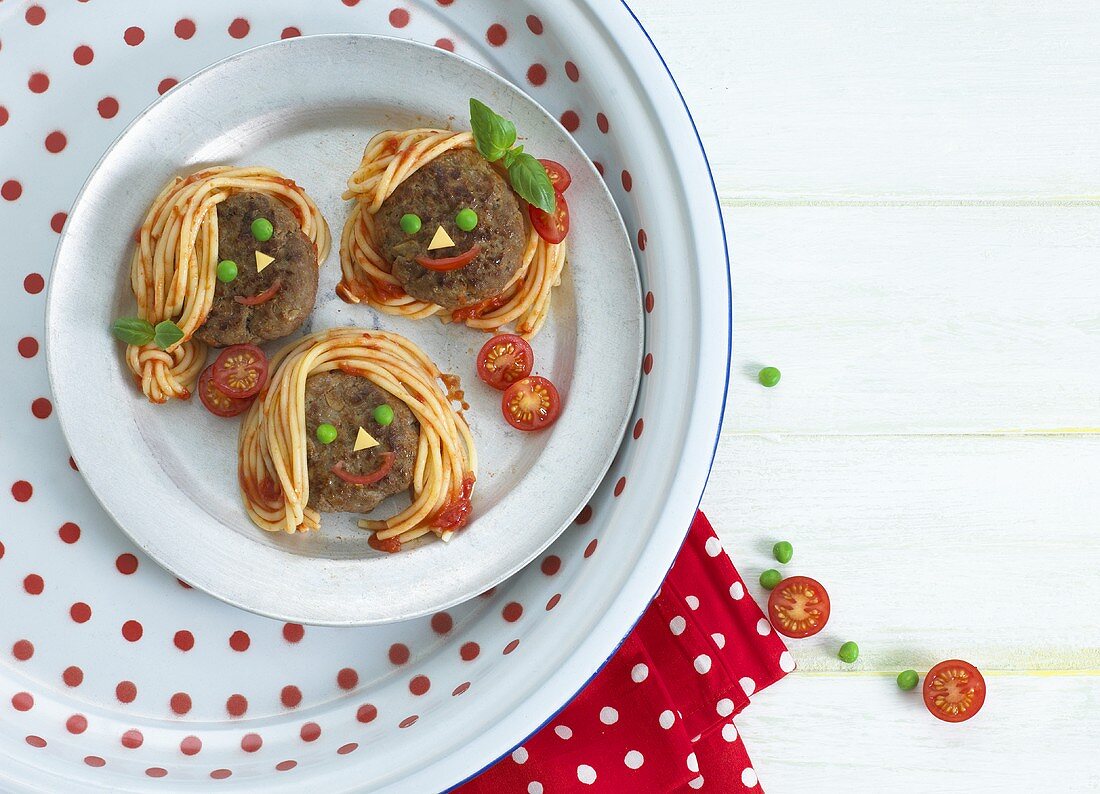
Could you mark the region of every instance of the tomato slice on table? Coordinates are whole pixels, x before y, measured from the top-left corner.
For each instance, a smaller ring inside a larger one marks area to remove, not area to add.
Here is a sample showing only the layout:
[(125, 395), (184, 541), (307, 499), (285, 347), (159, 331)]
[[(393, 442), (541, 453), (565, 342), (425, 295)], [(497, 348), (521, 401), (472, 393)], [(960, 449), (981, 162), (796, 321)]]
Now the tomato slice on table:
[(525, 431), (534, 431), (546, 429), (556, 421), (560, 413), (561, 403), (559, 394), (553, 383), (547, 379), (539, 376), (531, 376), (515, 382), (505, 390), (502, 400), (502, 410), (506, 421), (515, 428)]
[(941, 720), (954, 723), (966, 721), (975, 715), (983, 706), (986, 695), (986, 688), (983, 676), (972, 664), (959, 660), (948, 660), (935, 665), (925, 677), (923, 687), (923, 696), (926, 707), (936, 717)]
[(827, 592), (818, 582), (811, 578), (802, 576), (795, 576), (782, 580), (772, 591), (768, 600), (768, 617), (777, 632), (791, 638), (802, 638), (811, 636), (819, 632), (827, 623), (830, 613), (830, 601)]
[(539, 163), (541, 163), (549, 176), (553, 188), (559, 193), (564, 193), (571, 183), (571, 174), (563, 165), (555, 161), (547, 159), (539, 159)]
[(512, 334), (500, 334), (487, 341), (478, 353), (476, 364), (478, 377), (485, 383), (495, 389), (504, 390), (517, 381), (528, 376), (533, 368), (533, 352), (528, 342), (520, 336)]
[(567, 203), (560, 191), (555, 192), (556, 205), (554, 213), (548, 213), (533, 205), (528, 206), (529, 216), (533, 226), (541, 238), (550, 243), (555, 244), (561, 243), (568, 234), (569, 226), (569, 211)]
[(244, 412), (253, 402), (252, 398), (239, 399), (227, 396), (218, 388), (213, 379), (213, 364), (204, 370), (199, 379), (197, 388), (200, 399), (205, 408), (216, 416), (225, 417), (234, 417)]
[(260, 391), (267, 381), (268, 365), (266, 357), (262, 350), (251, 344), (239, 344), (227, 347), (219, 355), (212, 366), (213, 372), (213, 380), (218, 389), (227, 397), (241, 399), (252, 397)]

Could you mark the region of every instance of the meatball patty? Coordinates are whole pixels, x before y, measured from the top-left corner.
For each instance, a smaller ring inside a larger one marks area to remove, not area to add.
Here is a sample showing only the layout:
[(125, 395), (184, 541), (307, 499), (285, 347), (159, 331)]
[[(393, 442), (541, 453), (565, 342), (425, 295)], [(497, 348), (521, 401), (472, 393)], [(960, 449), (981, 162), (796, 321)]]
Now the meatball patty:
[[(383, 203), (375, 217), (377, 243), (383, 256), (392, 263), (393, 273), (410, 296), (454, 310), (499, 295), (521, 266), (526, 232), (518, 201), (507, 182), (475, 149), (457, 149), (445, 153), (421, 168), (401, 185)], [(431, 271), (416, 262), (416, 257), (443, 258), (465, 253), (475, 244), (480, 245), (480, 253), (464, 267), (444, 272)], [(473, 209), (478, 218), (477, 226), (467, 233), (455, 224), (456, 213), (465, 208)], [(441, 225), (456, 246), (429, 252), (428, 246)], [(407, 234), (401, 229), (400, 218), (407, 213), (417, 214), (422, 223), (419, 233)]]
[[(309, 488), (308, 505), (322, 512), (369, 512), (388, 496), (407, 490), (411, 486), (420, 430), (419, 423), (407, 406), (364, 377), (338, 371), (331, 371), (308, 377), (305, 390), (305, 410)], [(341, 462), (345, 471), (354, 475), (366, 475), (378, 470), (385, 452), (394, 452), (393, 466), (382, 479), (369, 485), (356, 485), (345, 481), (332, 472), (332, 467)], [(353, 448), (360, 425), (379, 442), (379, 446), (355, 452)], [(393, 409), (395, 419), (387, 426), (378, 425), (373, 416), (374, 409), (385, 403)], [(331, 444), (322, 444), (316, 437), (317, 426), (329, 423), (337, 429), (338, 437)]]
[[(254, 192), (241, 192), (233, 195), (217, 206), (218, 228), (218, 260), (233, 260), (239, 268), (236, 279), (227, 283), (217, 280), (211, 310), (194, 336), (202, 342), (217, 347), (246, 343), (259, 343), (284, 337), (296, 331), (307, 319), (313, 308), (318, 284), (318, 266), (315, 246), (304, 233), (295, 215), (279, 201), (265, 194)], [(273, 224), (274, 232), (270, 239), (260, 243), (252, 234), (251, 223), (258, 218), (265, 218)], [(277, 279), (281, 283), (278, 291), (269, 301), (253, 306), (240, 304), (235, 298), (251, 298), (274, 286)], [(255, 254), (258, 250), (275, 258), (262, 272), (257, 272)]]

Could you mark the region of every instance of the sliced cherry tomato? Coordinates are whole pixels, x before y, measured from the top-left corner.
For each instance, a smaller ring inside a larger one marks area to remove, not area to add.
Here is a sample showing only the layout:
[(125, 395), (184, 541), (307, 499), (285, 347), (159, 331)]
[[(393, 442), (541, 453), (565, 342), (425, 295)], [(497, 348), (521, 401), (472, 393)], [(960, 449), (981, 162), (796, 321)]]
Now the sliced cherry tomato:
[(559, 191), (555, 192), (556, 205), (554, 213), (547, 213), (533, 205), (528, 205), (529, 216), (534, 227), (539, 236), (548, 242), (554, 244), (561, 243), (568, 234), (569, 226), (569, 209), (564, 197)]
[(437, 272), (445, 272), (461, 268), (469, 264), (480, 252), (481, 248), (480, 244), (474, 243), (466, 252), (452, 257), (432, 258), (425, 255), (416, 256), (417, 263), (427, 269)]
[(343, 462), (339, 462), (332, 467), (331, 471), (342, 480), (351, 484), (363, 486), (372, 484), (381, 480), (389, 473), (393, 466), (395, 457), (393, 452), (384, 452), (379, 467), (373, 472), (363, 475), (355, 475), (348, 472), (344, 469)]
[(959, 660), (947, 660), (939, 663), (932, 668), (925, 677), (923, 685), (923, 696), (926, 707), (936, 717), (941, 720), (954, 723), (966, 721), (975, 715), (983, 706), (986, 695), (986, 687), (983, 676), (972, 664)]
[(282, 278), (277, 278), (270, 287), (252, 296), (234, 296), (234, 301), (242, 305), (251, 306), (260, 305), (269, 301), (280, 291), (282, 284)]
[(476, 364), (478, 377), (493, 389), (504, 390), (517, 381), (528, 376), (533, 368), (533, 352), (528, 342), (521, 337), (513, 334), (502, 334), (489, 339), (478, 353)]
[(230, 397), (224, 394), (215, 383), (213, 379), (213, 364), (204, 370), (199, 379), (197, 388), (201, 403), (212, 413), (221, 417), (232, 417), (243, 413), (253, 402), (253, 398), (246, 398), (242, 399)]
[(515, 382), (507, 388), (502, 397), (502, 410), (506, 421), (515, 428), (525, 431), (534, 431), (546, 429), (556, 421), (560, 413), (561, 403), (558, 391), (552, 382), (540, 376), (531, 376)]
[(561, 164), (555, 161), (547, 159), (539, 159), (539, 161), (544, 167), (550, 179), (552, 185), (558, 193), (564, 193), (571, 183), (571, 175), (567, 169)]
[(827, 623), (830, 612), (830, 602), (827, 592), (818, 582), (808, 577), (795, 576), (782, 580), (772, 591), (768, 600), (768, 617), (777, 632), (791, 638), (802, 638), (811, 636), (819, 632)]
[(268, 371), (268, 365), (266, 357), (262, 350), (251, 344), (238, 344), (225, 348), (219, 355), (212, 366), (214, 382), (222, 393), (231, 398), (242, 399), (251, 397), (258, 393), (266, 383)]
[(471, 510), (471, 494), (475, 479), (473, 473), (468, 473), (463, 480), (461, 494), (444, 505), (431, 522), (431, 526), (446, 531), (455, 531), (465, 526), (468, 521)]

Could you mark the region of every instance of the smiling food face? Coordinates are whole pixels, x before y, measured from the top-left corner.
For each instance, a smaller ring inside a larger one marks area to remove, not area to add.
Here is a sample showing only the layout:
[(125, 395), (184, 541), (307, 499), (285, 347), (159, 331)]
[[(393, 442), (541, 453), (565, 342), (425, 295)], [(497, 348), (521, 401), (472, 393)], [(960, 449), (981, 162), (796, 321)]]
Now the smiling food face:
[[(407, 490), (411, 485), (419, 438), (419, 423), (407, 406), (364, 377), (339, 371), (330, 371), (311, 376), (306, 381), (305, 412), (310, 506), (322, 512), (369, 512), (388, 496)], [(360, 427), (376, 444), (357, 450)]]
[(258, 192), (241, 192), (233, 195), (217, 206), (219, 273), (212, 306), (205, 322), (194, 334), (198, 340), (217, 347), (246, 343), (261, 343), (289, 335), (300, 327), (312, 311), (317, 291), (318, 273), (316, 250), (292, 212), (274, 198)]
[(401, 184), (382, 205), (375, 217), (375, 229), (380, 251), (393, 265), (392, 272), (410, 296), (454, 310), (500, 295), (521, 266), (526, 231), (518, 200), (505, 180), (475, 149), (454, 149), (434, 159)]

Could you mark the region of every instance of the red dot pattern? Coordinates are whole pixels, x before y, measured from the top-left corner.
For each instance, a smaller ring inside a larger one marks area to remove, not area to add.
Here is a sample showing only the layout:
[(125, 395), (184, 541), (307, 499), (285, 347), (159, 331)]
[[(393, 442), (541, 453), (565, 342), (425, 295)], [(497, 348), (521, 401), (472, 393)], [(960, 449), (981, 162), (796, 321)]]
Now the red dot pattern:
[(591, 557), (594, 553), (598, 545), (598, 541), (594, 538), (586, 547), (583, 554), (584, 557), (587, 558)]
[(580, 118), (576, 111), (571, 110), (567, 110), (560, 116), (560, 122), (565, 129), (570, 132), (574, 132), (580, 127)]
[(536, 35), (541, 35), (544, 29), (543, 24), (539, 17), (532, 15), (528, 15), (525, 20), (529, 30)]
[(575, 83), (579, 81), (580, 77), (579, 67), (572, 61), (566, 61), (564, 65), (565, 72), (569, 80)]
[(235, 694), (229, 697), (226, 702), (226, 710), (230, 716), (237, 717), (243, 716), (247, 712), (248, 706), (248, 701), (243, 695)]
[(357, 686), (359, 679), (357, 671), (351, 668), (342, 668), (337, 675), (337, 683), (340, 688), (344, 690), (349, 690), (353, 689)]
[(88, 726), (88, 721), (84, 715), (74, 714), (67, 719), (66, 724), (66, 730), (70, 733), (76, 735), (84, 733)]
[(192, 699), (187, 693), (181, 692), (177, 692), (170, 697), (170, 707), (173, 712), (178, 715), (185, 715), (192, 709)]
[(300, 730), (300, 738), (306, 742), (312, 742), (319, 738), (321, 734), (321, 728), (316, 722), (309, 722), (304, 724)]
[(24, 288), (27, 293), (33, 295), (41, 293), (46, 285), (43, 276), (37, 273), (31, 273), (26, 276), (24, 280)]
[(70, 617), (75, 623), (82, 624), (90, 620), (92, 613), (91, 607), (86, 602), (76, 602), (70, 606)]
[(633, 429), (632, 434), (634, 439), (637, 440), (642, 434), (644, 427), (644, 422), (642, 418), (639, 418), (636, 423)]
[(357, 711), (356, 717), (358, 722), (363, 723), (369, 723), (375, 720), (378, 714), (377, 708), (371, 704), (363, 704)]
[(226, 779), (232, 776), (232, 771), (225, 768), (219, 768), (210, 772), (210, 777), (217, 780)]
[(543, 560), (540, 566), (541, 571), (544, 575), (551, 576), (557, 574), (561, 567), (561, 559), (555, 555), (550, 555)]
[(189, 736), (180, 741), (180, 752), (186, 756), (193, 756), (197, 754), (201, 751), (202, 747), (201, 739), (195, 736)]
[(100, 116), (105, 119), (110, 119), (115, 117), (119, 110), (119, 104), (117, 99), (108, 96), (101, 99), (97, 105), (97, 110)]
[(178, 84), (178, 80), (172, 77), (168, 77), (163, 79), (158, 83), (157, 92), (162, 95), (170, 90)]
[(229, 639), (229, 645), (234, 651), (241, 652), (247, 651), (251, 644), (251, 640), (248, 634), (243, 631), (240, 630), (233, 632)]
[(548, 601), (545, 607), (545, 611), (550, 611), (555, 608), (562, 598), (560, 593), (552, 596)]
[(301, 32), (299, 28), (291, 26), (284, 28), (280, 35), (280, 39), (287, 39), (297, 37), (301, 35)]
[(39, 342), (33, 337), (22, 337), (19, 341), (17, 347), (19, 354), (24, 358), (32, 358), (36, 356), (39, 350)]
[(510, 622), (516, 622), (522, 617), (523, 611), (522, 605), (516, 602), (510, 602), (502, 609), (502, 616), (505, 621)]
[(104, 767), (106, 762), (103, 758), (92, 755), (84, 757), (84, 763), (89, 766), (95, 768), (99, 768)]
[(605, 113), (599, 112), (596, 117), (597, 126), (601, 133), (607, 133), (609, 130), (609, 121)]
[(436, 40), (435, 45), (436, 47), (450, 52), (454, 52), (455, 46), (452, 40), (447, 38), (441, 38)]
[(294, 623), (288, 623), (283, 626), (282, 632), (284, 639), (290, 643), (298, 643), (304, 638), (305, 630), (302, 625)]
[(280, 696), (281, 703), (287, 708), (295, 708), (301, 703), (302, 697), (302, 691), (296, 686), (292, 685), (288, 685), (282, 688)]
[(44, 586), (44, 580), (39, 574), (30, 574), (25, 577), (23, 583), (24, 590), (31, 595), (39, 595), (43, 592)]
[(590, 505), (586, 505), (578, 515), (574, 521), (575, 524), (582, 525), (586, 524), (592, 519), (593, 511)]
[(519, 646), (520, 642), (518, 639), (514, 639), (506, 645), (502, 651), (503, 655), (508, 655), (512, 653)]
[(64, 149), (69, 142), (64, 133), (59, 130), (55, 130), (45, 137), (46, 151), (52, 154), (56, 154)]
[(32, 5), (25, 11), (25, 19), (28, 24), (35, 26), (42, 24), (46, 18), (46, 12), (40, 5)]
[(471, 683), (467, 681), (457, 686), (452, 692), (452, 696), (459, 696), (465, 693), (471, 687)]
[(400, 8), (395, 8), (389, 12), (388, 19), (391, 26), (398, 29), (403, 28), (409, 24), (410, 18), (410, 14), (406, 9)]
[(116, 686), (116, 697), (120, 702), (126, 704), (131, 703), (137, 698), (137, 687), (132, 681), (121, 681)]
[(60, 234), (67, 219), (67, 213), (63, 212), (57, 212), (51, 217), (50, 226), (54, 232)]
[(189, 40), (196, 34), (196, 25), (193, 20), (186, 18), (182, 18), (175, 23), (174, 32), (177, 37), (183, 40)]
[(435, 633), (443, 635), (451, 631), (453, 624), (453, 619), (449, 613), (445, 612), (440, 612), (433, 615), (430, 621), (431, 628)]
[(487, 29), (486, 38), (489, 44), (493, 46), (502, 46), (507, 40), (508, 34), (506, 29), (502, 24), (494, 23)]
[(73, 50), (73, 59), (76, 64), (81, 66), (85, 66), (91, 63), (94, 59), (94, 51), (89, 45), (81, 45)]
[(137, 749), (144, 743), (144, 735), (138, 729), (129, 729), (121, 736), (121, 744), (128, 749)]
[(614, 496), (616, 497), (620, 496), (623, 492), (625, 488), (626, 484), (626, 477), (620, 477), (616, 484), (614, 488)]
[(34, 735), (29, 735), (24, 738), (27, 744), (33, 747), (42, 748), (47, 746), (46, 740), (41, 737)]
[(477, 658), (480, 653), (480, 648), (477, 642), (465, 642), (460, 649), (460, 658), (465, 661), (471, 661)]
[(417, 675), (410, 680), (409, 685), (409, 691), (415, 696), (421, 696), (425, 694), (429, 691), (431, 684), (429, 678), (425, 675)]
[(21, 183), (16, 180), (6, 180), (0, 187), (0, 197), (8, 201), (15, 201), (19, 199), (22, 194), (23, 189)]
[(345, 755), (350, 753), (356, 750), (359, 746), (357, 742), (352, 742), (343, 745), (337, 749), (337, 753), (341, 755)]
[(30, 91), (37, 94), (41, 94), (48, 90), (50, 83), (48, 75), (42, 72), (35, 72), (30, 75), (27, 85)]
[(258, 751), (262, 747), (263, 743), (262, 737), (258, 734), (254, 733), (249, 733), (241, 738), (241, 749), (246, 752), (251, 753)]
[(412, 715), (402, 720), (398, 725), (399, 728), (404, 729), (412, 726), (418, 719), (418, 715)]
[(401, 643), (392, 644), (388, 653), (388, 657), (391, 663), (398, 665), (406, 664), (410, 657), (410, 652), (407, 646)]
[(293, 769), (297, 766), (297, 762), (293, 760), (285, 760), (280, 762), (275, 765), (275, 769), (280, 772), (289, 771)]
[(163, 767), (150, 767), (145, 770), (145, 774), (149, 777), (154, 778), (164, 778), (168, 773)]
[(10, 113), (7, 108), (0, 104), (0, 127), (4, 126), (10, 118)]
[(179, 630), (174, 634), (173, 641), (175, 647), (184, 652), (188, 652), (194, 647), (195, 639), (191, 631), (187, 630)]
[(77, 666), (69, 666), (62, 672), (62, 679), (66, 686), (72, 687), (76, 687), (81, 685), (84, 679), (84, 674), (81, 668)]
[(527, 78), (530, 83), (535, 86), (542, 86), (546, 81), (548, 76), (546, 67), (537, 63), (530, 66), (527, 71)]
[(33, 487), (29, 482), (22, 480), (14, 482), (11, 488), (11, 492), (14, 499), (18, 502), (25, 502), (29, 501), (33, 494)]
[(138, 560), (136, 556), (130, 553), (125, 553), (116, 558), (116, 567), (119, 572), (124, 575), (129, 575), (135, 573), (138, 567)]
[(133, 620), (128, 620), (123, 625), (121, 631), (124, 638), (130, 642), (137, 642), (142, 638), (144, 630), (142, 625), (139, 621)]
[(33, 708), (34, 704), (34, 698), (30, 693), (24, 692), (18, 692), (12, 696), (11, 701), (13, 708), (18, 711), (25, 712)]
[(243, 18), (235, 18), (227, 29), (230, 36), (236, 39), (242, 39), (248, 35), (250, 31), (250, 25), (247, 19)]
[(131, 46), (138, 46), (145, 40), (145, 33), (143, 29), (136, 26), (131, 26), (124, 31), (123, 36), (125, 43)]

